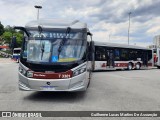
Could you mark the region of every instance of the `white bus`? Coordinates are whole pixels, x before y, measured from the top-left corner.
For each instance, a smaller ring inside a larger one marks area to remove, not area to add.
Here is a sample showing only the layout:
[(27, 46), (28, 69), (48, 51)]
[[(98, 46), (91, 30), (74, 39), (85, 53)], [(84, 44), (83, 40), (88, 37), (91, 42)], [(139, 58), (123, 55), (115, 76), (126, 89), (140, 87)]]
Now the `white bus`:
[(18, 62), (19, 62), (20, 56), (21, 48), (14, 48), (13, 50), (12, 59)]
[(129, 69), (127, 70), (135, 69), (139, 69), (148, 67), (152, 67), (153, 65), (153, 57), (152, 50), (147, 48), (130, 45), (126, 45), (120, 44), (110, 43), (100, 42), (94, 41), (95, 50), (94, 55), (95, 60), (94, 63), (94, 69), (92, 70), (108, 70), (125, 69)]
[(160, 69), (160, 48), (155, 48), (154, 50), (153, 48), (154, 54), (154, 66), (155, 66)]
[(94, 53), (89, 50), (92, 41), (92, 35), (87, 28), (87, 24), (77, 21), (55, 20), (40, 20), (36, 21), (32, 21), (27, 23), (25, 27), (14, 27), (15, 29), (19, 29), (24, 31), (24, 37), (22, 49), (19, 66), (19, 90), (48, 91), (85, 91), (90, 83), (92, 67), (92, 62), (89, 58), (89, 54)]

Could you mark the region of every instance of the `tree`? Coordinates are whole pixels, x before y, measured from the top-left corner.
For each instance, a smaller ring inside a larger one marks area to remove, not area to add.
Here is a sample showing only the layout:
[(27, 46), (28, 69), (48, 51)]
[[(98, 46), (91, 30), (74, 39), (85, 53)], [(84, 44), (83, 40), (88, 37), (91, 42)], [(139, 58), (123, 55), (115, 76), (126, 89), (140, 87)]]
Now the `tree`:
[(21, 47), (22, 44), (23, 34), (19, 32), (17, 32), (13, 34), (16, 38), (17, 43), (17, 47)]
[(9, 43), (10, 44), (11, 43), (12, 33), (10, 32), (4, 32), (2, 36), (2, 37), (5, 42), (5, 43)]
[(8, 31), (7, 33), (7, 31), (3, 33), (2, 37), (6, 43), (11, 44), (12, 37), (15, 36), (16, 38), (17, 43), (17, 47), (21, 47), (23, 36), (23, 34), (19, 32), (17, 32), (13, 33)]
[(0, 37), (4, 32), (4, 27), (1, 23), (0, 21)]
[(15, 33), (16, 31), (9, 25), (8, 25), (3, 29), (7, 32)]
[(5, 28), (3, 27), (4, 32), (3, 33), (1, 36), (1, 38), (4, 40), (2, 41), (11, 45), (12, 39), (13, 36), (17, 37), (16, 38), (17, 47), (21, 47), (23, 36), (23, 32), (21, 31), (17, 31), (13, 29), (10, 25), (7, 25)]

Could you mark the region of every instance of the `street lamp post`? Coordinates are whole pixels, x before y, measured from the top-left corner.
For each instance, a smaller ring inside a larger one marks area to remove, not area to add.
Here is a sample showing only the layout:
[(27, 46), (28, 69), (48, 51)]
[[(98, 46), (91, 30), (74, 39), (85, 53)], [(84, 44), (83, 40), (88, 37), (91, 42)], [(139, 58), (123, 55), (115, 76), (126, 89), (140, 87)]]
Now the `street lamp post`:
[(129, 44), (129, 38), (130, 26), (130, 18), (131, 12), (127, 13), (129, 14), (129, 20), (128, 33), (128, 46)]
[(42, 9), (42, 6), (39, 6), (35, 5), (34, 7), (38, 9), (37, 16), (37, 20), (39, 20), (39, 9)]

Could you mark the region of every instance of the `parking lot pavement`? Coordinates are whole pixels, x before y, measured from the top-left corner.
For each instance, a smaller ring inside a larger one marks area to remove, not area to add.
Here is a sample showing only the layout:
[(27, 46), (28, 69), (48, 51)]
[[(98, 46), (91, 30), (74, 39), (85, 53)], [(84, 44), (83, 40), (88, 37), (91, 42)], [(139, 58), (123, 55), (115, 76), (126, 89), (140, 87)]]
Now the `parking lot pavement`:
[(16, 63), (16, 61), (15, 61), (10, 58), (0, 58), (0, 64), (9, 64)]
[[(9, 111), (13, 110), (18, 111), (48, 111), (160, 111), (160, 76), (159, 78), (160, 73), (159, 69), (142, 70), (122, 71), (115, 71), (95, 72), (94, 71), (90, 85), (86, 92), (75, 92), (71, 93), (65, 92), (45, 92), (23, 91), (18, 91), (18, 64), (13, 62), (10, 64), (1, 64), (0, 67), (0, 111)], [(120, 120), (128, 120), (128, 118), (117, 118)], [(138, 120), (136, 119), (131, 117), (131, 120)], [(156, 118), (152, 119), (146, 118), (150, 120), (155, 120)], [(146, 120), (145, 117), (141, 120)], [(106, 117), (105, 120), (109, 120)], [(62, 117), (58, 119), (63, 119)], [(113, 120), (115, 119), (110, 119)]]
[(10, 63), (15, 62), (10, 58), (0, 58), (0, 64), (6, 63)]

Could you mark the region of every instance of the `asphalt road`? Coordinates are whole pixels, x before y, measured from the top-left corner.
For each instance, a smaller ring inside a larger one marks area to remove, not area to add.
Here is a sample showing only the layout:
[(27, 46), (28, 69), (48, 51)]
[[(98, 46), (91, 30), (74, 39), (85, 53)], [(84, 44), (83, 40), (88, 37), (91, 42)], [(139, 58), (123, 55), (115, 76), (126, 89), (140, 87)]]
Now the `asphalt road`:
[[(18, 86), (18, 64), (8, 59), (0, 59), (0, 111), (160, 111), (160, 69), (141, 70), (123, 71), (115, 71), (95, 72), (94, 71), (90, 85), (86, 92), (71, 93), (63, 92), (43, 92), (23, 91), (19, 91)], [(126, 120), (130, 119), (133, 120), (138, 118), (117, 118), (120, 120)], [(77, 118), (80, 119), (97, 119), (95, 118)], [(113, 120), (116, 118), (99, 118), (102, 119), (109, 119)], [(146, 118), (153, 120), (159, 118)], [(65, 120), (71, 118), (64, 118)], [(62, 118), (55, 118), (58, 119), (64, 119)], [(47, 118), (50, 119), (54, 118)], [(145, 120), (147, 119), (143, 118)]]

